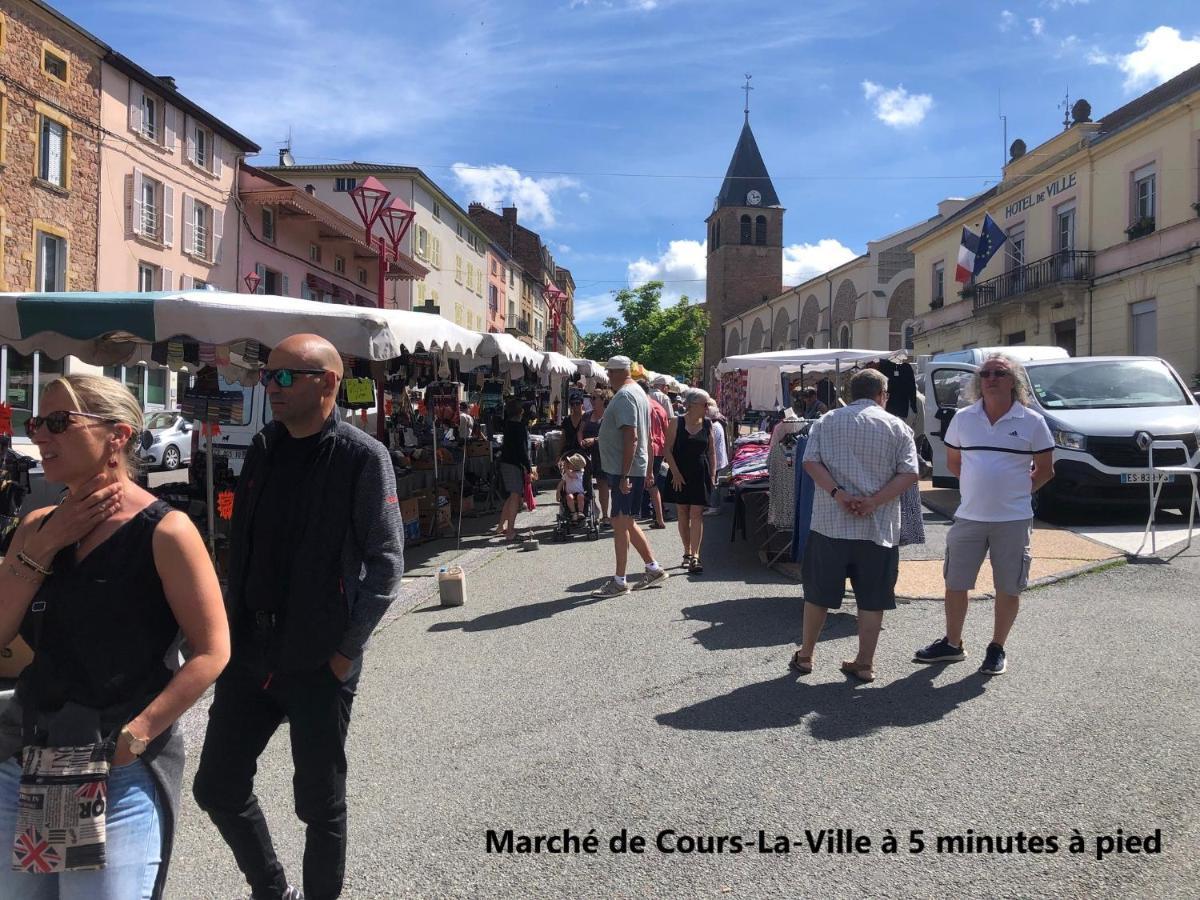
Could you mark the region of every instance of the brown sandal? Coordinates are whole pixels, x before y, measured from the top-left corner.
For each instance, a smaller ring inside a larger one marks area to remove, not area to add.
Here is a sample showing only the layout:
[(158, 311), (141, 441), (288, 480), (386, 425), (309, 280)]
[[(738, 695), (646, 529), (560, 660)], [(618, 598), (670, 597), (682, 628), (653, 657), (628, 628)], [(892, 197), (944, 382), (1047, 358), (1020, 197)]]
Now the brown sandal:
[(869, 664), (862, 664), (858, 663), (854, 660), (846, 660), (841, 663), (840, 670), (843, 674), (847, 675), (865, 683), (869, 683), (875, 680), (873, 665)]
[(788, 664), (791, 670), (801, 675), (811, 674), (813, 670), (812, 663), (814, 659), (810, 656), (802, 656), (801, 651), (797, 650), (793, 655)]

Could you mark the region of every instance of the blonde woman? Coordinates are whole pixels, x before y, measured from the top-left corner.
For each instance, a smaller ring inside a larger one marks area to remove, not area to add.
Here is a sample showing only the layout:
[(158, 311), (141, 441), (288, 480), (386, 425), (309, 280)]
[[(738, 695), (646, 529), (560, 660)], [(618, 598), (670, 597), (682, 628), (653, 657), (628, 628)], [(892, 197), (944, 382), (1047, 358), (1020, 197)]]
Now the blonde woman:
[[(143, 429), (140, 404), (120, 382), (95, 376), (73, 375), (53, 381), (42, 394), (40, 412), (25, 423), (50, 481), (67, 485), (67, 497), (56, 507), (34, 510), (21, 523), (0, 573), (0, 645), (7, 645), (19, 632), (35, 649), (34, 660), (19, 677), (15, 699), (0, 721), (0, 848), (14, 847), (21, 767), (13, 757), (22, 747), (64, 746), (63, 733), (116, 743), (106, 786), (105, 868), (36, 874), (0, 864), (0, 898), (161, 898), (170, 857), (183, 770), (183, 738), (173, 726), (215, 680), (230, 657), (229, 632), (218, 581), (199, 534), (187, 516), (169, 507), (131, 481), (135, 441)], [(192, 653), (174, 674), (163, 661), (181, 631)]]

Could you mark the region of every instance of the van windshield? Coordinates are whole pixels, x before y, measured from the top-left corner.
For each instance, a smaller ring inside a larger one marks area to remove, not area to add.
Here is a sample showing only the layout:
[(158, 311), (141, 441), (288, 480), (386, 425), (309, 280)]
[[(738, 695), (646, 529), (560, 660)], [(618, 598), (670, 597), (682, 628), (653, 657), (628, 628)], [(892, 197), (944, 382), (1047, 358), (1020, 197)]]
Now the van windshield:
[(1033, 392), (1041, 406), (1049, 410), (1134, 408), (1145, 407), (1188, 405), (1189, 399), (1178, 382), (1163, 363), (1151, 360), (1096, 360), (1043, 365), (1026, 364)]

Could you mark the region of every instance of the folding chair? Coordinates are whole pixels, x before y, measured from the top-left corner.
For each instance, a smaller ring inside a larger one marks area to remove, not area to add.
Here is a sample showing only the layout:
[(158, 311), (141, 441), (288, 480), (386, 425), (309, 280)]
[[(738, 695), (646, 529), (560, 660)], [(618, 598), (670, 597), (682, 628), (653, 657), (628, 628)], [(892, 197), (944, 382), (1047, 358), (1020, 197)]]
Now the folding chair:
[[(1147, 450), (1150, 474), (1149, 491), (1150, 507), (1148, 520), (1142, 541), (1134, 555), (1140, 555), (1148, 535), (1151, 541), (1152, 553), (1156, 553), (1156, 510), (1162, 487), (1171, 476), (1189, 477), (1192, 488), (1189, 507), (1189, 523), (1187, 540), (1184, 550), (1191, 545), (1196, 511), (1200, 501), (1200, 492), (1197, 487), (1200, 469), (1200, 447), (1195, 456), (1189, 459), (1187, 446), (1181, 440), (1157, 440), (1143, 432), (1137, 436), (1139, 447)], [(1155, 450), (1179, 450), (1186, 464), (1178, 465), (1155, 466), (1154, 455)]]

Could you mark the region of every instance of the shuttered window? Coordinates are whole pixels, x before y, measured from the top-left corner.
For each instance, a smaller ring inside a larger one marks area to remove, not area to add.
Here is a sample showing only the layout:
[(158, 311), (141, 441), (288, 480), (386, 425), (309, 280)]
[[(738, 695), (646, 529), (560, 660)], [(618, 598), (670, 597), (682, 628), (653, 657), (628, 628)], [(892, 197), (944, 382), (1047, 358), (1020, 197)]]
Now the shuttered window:
[(39, 179), (61, 188), (66, 186), (66, 156), (67, 130), (63, 124), (43, 115), (41, 121), (39, 157)]

